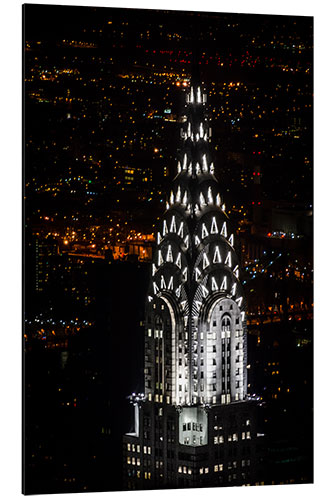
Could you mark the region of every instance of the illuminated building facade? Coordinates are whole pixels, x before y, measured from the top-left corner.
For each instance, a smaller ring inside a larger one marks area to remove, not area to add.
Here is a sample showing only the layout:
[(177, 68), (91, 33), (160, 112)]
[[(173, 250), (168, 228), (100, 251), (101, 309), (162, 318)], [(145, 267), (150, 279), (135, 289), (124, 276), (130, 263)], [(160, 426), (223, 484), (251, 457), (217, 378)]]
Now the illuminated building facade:
[(239, 277), (239, 262), (235, 249), (235, 240), (214, 173), (214, 167), (209, 146), (211, 131), (206, 114), (206, 96), (194, 81), (186, 98), (185, 114), (181, 131), (182, 147), (176, 175), (164, 215), (158, 226), (156, 235), (157, 245), (153, 259), (151, 279), (147, 299), (145, 330), (145, 393), (131, 395), (135, 416), (134, 431), (124, 436), (124, 461), (125, 487), (130, 489), (254, 484), (256, 480), (256, 462), (254, 450), (257, 436), (255, 425), (255, 402), (247, 399), (247, 350), (245, 301)]

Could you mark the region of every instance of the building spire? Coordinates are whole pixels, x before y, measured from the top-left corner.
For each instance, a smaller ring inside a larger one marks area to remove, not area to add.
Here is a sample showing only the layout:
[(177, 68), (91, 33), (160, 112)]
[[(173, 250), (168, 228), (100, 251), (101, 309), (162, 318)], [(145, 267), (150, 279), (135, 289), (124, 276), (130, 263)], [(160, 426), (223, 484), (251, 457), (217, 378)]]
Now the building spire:
[[(246, 374), (246, 332), (245, 305), (242, 288), (239, 278), (239, 261), (234, 248), (234, 235), (226, 213), (218, 182), (215, 177), (212, 153), (210, 147), (210, 128), (206, 110), (207, 102), (205, 89), (195, 76), (186, 94), (185, 117), (181, 131), (181, 150), (177, 172), (168, 201), (167, 209), (159, 224), (157, 248), (154, 258), (150, 289), (148, 294), (147, 317), (152, 331), (157, 320), (165, 324), (164, 343), (170, 343), (170, 359), (157, 369), (154, 363), (147, 361), (146, 372), (146, 395), (156, 401), (167, 399), (171, 404), (182, 405), (211, 404), (222, 404), (245, 399), (247, 387)], [(221, 346), (223, 338), (230, 338), (229, 348), (235, 348), (237, 339), (238, 351), (233, 350), (228, 361)], [(227, 372), (221, 377), (222, 365)]]

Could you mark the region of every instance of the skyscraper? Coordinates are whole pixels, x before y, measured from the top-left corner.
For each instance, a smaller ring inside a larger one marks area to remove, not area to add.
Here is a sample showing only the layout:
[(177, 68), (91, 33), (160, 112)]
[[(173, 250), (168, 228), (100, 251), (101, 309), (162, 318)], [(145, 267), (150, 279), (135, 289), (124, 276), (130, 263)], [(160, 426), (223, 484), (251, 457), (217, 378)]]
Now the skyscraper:
[(247, 353), (245, 299), (239, 277), (239, 262), (235, 249), (235, 239), (214, 172), (214, 167), (210, 144), (211, 131), (206, 113), (206, 95), (197, 82), (193, 81), (186, 98), (185, 111), (181, 131), (182, 149), (166, 210), (159, 224), (156, 235), (157, 245), (152, 265), (151, 278), (147, 298), (145, 329), (145, 393), (130, 396), (134, 407), (134, 430), (124, 436), (124, 462), (125, 486), (130, 489), (221, 485), (252, 484), (256, 481), (255, 437), (255, 402), (247, 398)]

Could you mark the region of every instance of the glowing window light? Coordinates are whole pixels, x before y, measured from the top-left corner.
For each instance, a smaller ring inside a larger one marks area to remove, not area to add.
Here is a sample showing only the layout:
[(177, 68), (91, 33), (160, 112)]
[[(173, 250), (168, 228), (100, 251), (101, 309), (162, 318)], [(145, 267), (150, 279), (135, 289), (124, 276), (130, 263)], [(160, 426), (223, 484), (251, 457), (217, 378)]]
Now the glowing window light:
[(204, 134), (203, 125), (204, 124), (200, 123), (199, 130), (200, 138), (202, 138)]
[(160, 232), (158, 232), (157, 235), (157, 242), (159, 245), (162, 239)]
[(225, 264), (227, 264), (230, 268), (231, 266), (231, 252), (229, 251), (225, 260)]
[(170, 198), (170, 205), (173, 205), (174, 203), (174, 195), (173, 191), (171, 191)]
[(241, 306), (243, 301), (243, 297), (238, 297), (240, 298), (236, 299), (236, 302), (240, 308)]
[(199, 163), (196, 163), (196, 174), (199, 175), (200, 173), (200, 167)]
[(187, 203), (187, 191), (185, 191), (182, 202), (182, 203), (185, 207)]
[(160, 285), (161, 289), (166, 289), (167, 287), (166, 288), (166, 283), (163, 275), (161, 275), (161, 280)]
[(194, 101), (194, 92), (193, 87), (191, 87), (190, 94), (190, 102), (193, 103)]
[(154, 276), (157, 270), (157, 269), (154, 263), (152, 265), (152, 276)]
[(244, 322), (245, 318), (245, 313), (243, 310), (241, 313), (241, 321)]
[(176, 197), (176, 202), (179, 203), (181, 199), (181, 190), (179, 185), (178, 187)]
[(200, 103), (202, 102), (201, 98), (201, 94), (200, 87), (198, 87), (197, 92), (197, 102)]
[(203, 206), (206, 204), (205, 199), (202, 192), (201, 191), (199, 198), (200, 205)]
[(213, 199), (211, 187), (209, 185), (208, 192), (208, 203), (213, 203)]
[(167, 200), (166, 205), (166, 209), (169, 210), (170, 206)]
[(211, 284), (212, 291), (218, 291), (218, 287), (216, 281), (214, 277), (212, 277)]
[(182, 309), (185, 310), (187, 302), (185, 301), (187, 300), (183, 301), (182, 300), (181, 304), (180, 304)]
[(171, 245), (168, 245), (168, 247), (166, 259), (167, 262), (173, 262), (173, 257)]
[(189, 137), (191, 134), (191, 124), (192, 123), (188, 122), (187, 133)]
[(158, 294), (159, 290), (158, 286), (157, 285), (154, 281), (153, 283), (153, 286), (154, 294)]
[(237, 284), (235, 283), (234, 283), (231, 289), (231, 293), (233, 296), (236, 295), (236, 288)]
[(211, 162), (209, 170), (211, 174), (214, 174), (215, 170), (213, 162), (212, 164)]
[(216, 204), (217, 206), (221, 206), (222, 201), (221, 198), (220, 194), (218, 193), (216, 197)]
[(198, 312), (199, 312), (202, 305), (202, 302), (200, 301), (195, 301), (195, 304)]
[(233, 270), (233, 272), (238, 279), (239, 276), (239, 270), (238, 263)]
[(192, 163), (190, 163), (188, 169), (188, 171), (189, 175), (192, 175)]
[(171, 277), (168, 284), (168, 290), (173, 290), (173, 276), (171, 276)]
[(234, 236), (232, 233), (230, 237), (229, 236), (229, 241), (232, 247), (233, 245), (234, 247)]
[(181, 267), (181, 252), (179, 252), (175, 263), (180, 269)]
[(221, 263), (222, 261), (220, 251), (218, 246), (216, 246), (215, 249), (213, 259), (213, 263)]
[(168, 233), (168, 229), (167, 224), (165, 219), (163, 222), (163, 236), (164, 236)]
[(210, 264), (207, 256), (205, 252), (203, 255), (203, 269), (204, 269), (210, 265), (208, 264)]
[(203, 239), (208, 236), (209, 236), (209, 234), (206, 227), (205, 223), (203, 223), (202, 226), (202, 239)]
[(226, 220), (223, 224), (222, 228), (221, 233), (226, 239), (227, 236), (227, 231)]
[(208, 171), (208, 167), (207, 163), (206, 154), (204, 154), (202, 158), (203, 167), (203, 171), (206, 172)]
[(183, 227), (184, 225), (183, 220), (180, 224), (180, 226), (178, 230), (178, 234), (177, 232), (178, 236), (180, 236), (182, 239), (183, 237)]
[(195, 277), (196, 281), (198, 281), (201, 275), (201, 273), (199, 269), (199, 268), (196, 267), (195, 270)]
[(177, 172), (180, 173), (181, 171), (181, 165), (179, 161), (178, 160), (177, 167)]
[(183, 164), (183, 170), (187, 169), (186, 168), (187, 159), (187, 155), (188, 154), (184, 153)]
[(210, 230), (211, 234), (216, 234), (218, 233), (218, 229), (216, 221), (216, 219), (214, 216), (212, 219), (211, 229)]
[(161, 266), (163, 263), (164, 262), (163, 259), (161, 250), (158, 250), (158, 266)]
[(172, 216), (172, 218), (170, 228), (170, 232), (176, 232), (176, 229), (175, 216)]

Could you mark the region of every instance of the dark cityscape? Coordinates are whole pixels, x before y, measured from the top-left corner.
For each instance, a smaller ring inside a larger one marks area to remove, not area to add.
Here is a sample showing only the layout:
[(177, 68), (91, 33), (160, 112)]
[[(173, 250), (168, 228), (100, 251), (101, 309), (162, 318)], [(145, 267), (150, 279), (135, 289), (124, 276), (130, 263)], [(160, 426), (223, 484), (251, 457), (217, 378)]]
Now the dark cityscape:
[[(145, 304), (155, 247), (158, 222), (162, 220), (179, 161), (185, 94), (190, 89), (194, 58), (206, 92), (215, 172), (223, 196), (224, 210), (234, 230), (242, 284), (247, 304), (247, 394), (259, 402), (258, 423), (260, 473), (253, 485), (313, 483), (313, 17), (210, 13), (40, 5), (23, 5), (23, 64), (24, 86), (23, 129), (23, 244), (24, 248), (23, 305), (24, 314), (23, 341), (24, 402), (23, 493), (34, 494), (127, 490), (129, 486), (123, 471), (123, 435), (129, 431), (133, 417), (128, 395), (145, 391)], [(235, 460), (225, 463), (225, 487)]]

